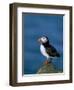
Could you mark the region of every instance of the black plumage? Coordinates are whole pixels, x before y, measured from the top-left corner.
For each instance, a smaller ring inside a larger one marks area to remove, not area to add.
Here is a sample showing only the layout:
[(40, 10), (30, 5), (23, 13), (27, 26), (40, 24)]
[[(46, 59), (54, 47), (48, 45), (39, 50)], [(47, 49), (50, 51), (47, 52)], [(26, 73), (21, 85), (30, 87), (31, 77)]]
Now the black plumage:
[(49, 41), (45, 42), (47, 43), (42, 43), (45, 48), (48, 55), (54, 57), (60, 57), (60, 55), (54, 47), (50, 44), (49, 45)]

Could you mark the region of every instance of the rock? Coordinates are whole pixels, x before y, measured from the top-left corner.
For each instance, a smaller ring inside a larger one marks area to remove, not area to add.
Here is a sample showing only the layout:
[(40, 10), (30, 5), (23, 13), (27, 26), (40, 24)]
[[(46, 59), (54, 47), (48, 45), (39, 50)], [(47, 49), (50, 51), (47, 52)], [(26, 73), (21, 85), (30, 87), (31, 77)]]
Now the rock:
[(54, 64), (51, 62), (52, 63), (43, 64), (41, 68), (38, 70), (37, 74), (46, 73), (58, 73), (63, 72), (55, 68)]

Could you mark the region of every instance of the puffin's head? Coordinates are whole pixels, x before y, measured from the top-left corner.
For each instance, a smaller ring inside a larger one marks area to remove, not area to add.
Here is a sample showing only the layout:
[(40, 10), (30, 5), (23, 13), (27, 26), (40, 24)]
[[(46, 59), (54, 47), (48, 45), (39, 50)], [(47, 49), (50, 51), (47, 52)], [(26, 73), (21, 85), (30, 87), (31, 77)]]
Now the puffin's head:
[(38, 41), (39, 43), (44, 44), (48, 42), (49, 42), (48, 37), (44, 36), (43, 36), (39, 38)]

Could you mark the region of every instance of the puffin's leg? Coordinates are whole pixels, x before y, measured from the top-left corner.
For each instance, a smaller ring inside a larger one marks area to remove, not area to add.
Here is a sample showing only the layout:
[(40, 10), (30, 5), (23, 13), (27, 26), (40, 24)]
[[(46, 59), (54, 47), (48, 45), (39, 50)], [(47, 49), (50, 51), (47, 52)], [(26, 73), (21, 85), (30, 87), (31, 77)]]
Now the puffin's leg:
[(46, 64), (48, 64), (52, 62), (52, 58), (50, 58), (46, 60), (45, 63)]
[(50, 64), (52, 62), (52, 58), (49, 58), (48, 61)]
[(46, 59), (45, 64), (48, 64), (50, 62), (47, 60)]

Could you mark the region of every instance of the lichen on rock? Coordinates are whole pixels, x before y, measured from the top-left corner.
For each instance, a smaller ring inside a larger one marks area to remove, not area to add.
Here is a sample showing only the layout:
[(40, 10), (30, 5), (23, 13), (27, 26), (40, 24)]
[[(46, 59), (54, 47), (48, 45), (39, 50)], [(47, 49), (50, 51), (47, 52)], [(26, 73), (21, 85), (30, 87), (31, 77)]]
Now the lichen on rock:
[(59, 71), (59, 70), (55, 68), (54, 64), (51, 62), (52, 63), (44, 64), (42, 65), (38, 71), (37, 74), (46, 73), (59, 73), (63, 71)]

